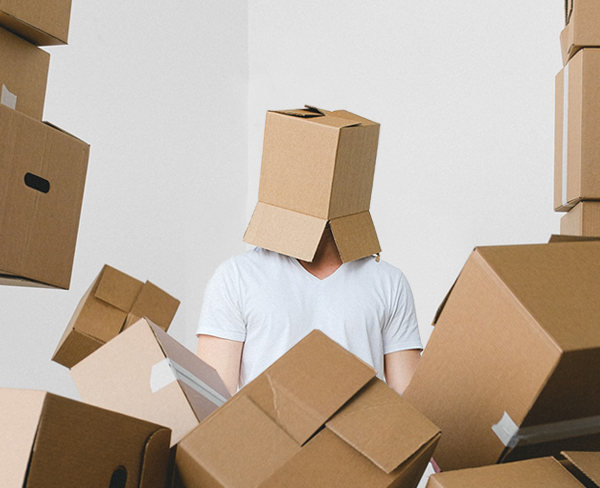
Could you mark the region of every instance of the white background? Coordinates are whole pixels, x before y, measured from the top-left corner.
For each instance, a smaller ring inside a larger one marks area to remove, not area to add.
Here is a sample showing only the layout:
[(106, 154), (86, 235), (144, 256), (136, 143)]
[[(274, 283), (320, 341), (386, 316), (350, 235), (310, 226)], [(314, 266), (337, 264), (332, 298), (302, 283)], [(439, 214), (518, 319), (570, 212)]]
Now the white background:
[(0, 287), (1, 356), (0, 386), (42, 389), (77, 398), (67, 370), (49, 360), (78, 302), (105, 262), (143, 280), (149, 279), (183, 301), (169, 332), (194, 351), (195, 331), (206, 281), (220, 262), (246, 249), (241, 238), (256, 202), (265, 112), (269, 109), (297, 108), (309, 103), (329, 110), (344, 109), (382, 123), (371, 210), (386, 260), (403, 269), (413, 287), (423, 339), (430, 337), (432, 316), (475, 245), (545, 242), (560, 227), (552, 207), (553, 167), (554, 77), (561, 68), (559, 34), (564, 23), (563, 2), (508, 0), (501, 2), (420, 0), (254, 1), (73, 0), (69, 46), (52, 48), (45, 118), (91, 144), (91, 154), (71, 289), (67, 291)]

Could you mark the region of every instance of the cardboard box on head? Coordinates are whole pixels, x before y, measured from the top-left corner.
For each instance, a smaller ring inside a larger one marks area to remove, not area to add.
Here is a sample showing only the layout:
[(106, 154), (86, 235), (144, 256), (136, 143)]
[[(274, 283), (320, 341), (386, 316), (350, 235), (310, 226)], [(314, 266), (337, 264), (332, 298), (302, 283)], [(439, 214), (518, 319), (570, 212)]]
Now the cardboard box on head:
[(600, 303), (600, 240), (577, 241), (559, 239), (547, 244), (479, 247), (474, 250), (438, 312), (434, 330), (404, 397), (440, 427), (444, 434), (434, 457), (441, 469), (446, 471), (558, 454), (562, 450), (595, 450), (600, 444)]
[(32, 43), (41, 46), (67, 44), (71, 10), (71, 0), (0, 0), (0, 24)]
[(316, 329), (308, 335), (187, 435), (178, 445), (176, 465), (176, 488), (200, 488), (205, 486), (224, 488), (328, 487), (361, 488), (416, 488), (440, 437), (439, 429), (376, 376), (375, 370)]
[(565, 27), (560, 35), (560, 39), (563, 64), (566, 65), (571, 58), (581, 49), (587, 47), (600, 47), (600, 31), (598, 27), (600, 24), (600, 3), (596, 0), (565, 0)]
[(172, 460), (169, 447), (171, 429), (42, 391), (10, 389), (0, 389), (0, 431), (2, 435), (0, 446), (0, 484), (4, 488), (165, 488), (169, 477)]
[(326, 226), (329, 223), (342, 262), (348, 262), (381, 252), (369, 210), (379, 133), (379, 124), (342, 110), (331, 112), (308, 106), (304, 109), (267, 112), (259, 192), (259, 200), (244, 237), (244, 242), (306, 261), (312, 261)]

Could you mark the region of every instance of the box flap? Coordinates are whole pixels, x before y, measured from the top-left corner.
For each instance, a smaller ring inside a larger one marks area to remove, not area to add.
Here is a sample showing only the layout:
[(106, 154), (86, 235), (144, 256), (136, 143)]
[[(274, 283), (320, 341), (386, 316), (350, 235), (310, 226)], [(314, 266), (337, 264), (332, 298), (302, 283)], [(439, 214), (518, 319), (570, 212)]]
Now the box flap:
[(326, 426), (385, 472), (390, 473), (407, 460), (416, 452), (440, 434), (440, 429), (381, 380), (375, 378), (355, 396), (337, 413), (327, 422)]
[(429, 488), (530, 488), (534, 487), (555, 488), (582, 488), (581, 484), (562, 467), (555, 459), (547, 457), (470, 469), (466, 469), (444, 472), (432, 475), (427, 486)]
[(588, 478), (598, 486), (600, 486), (600, 452), (578, 452), (570, 451), (561, 453), (578, 469)]
[(600, 237), (585, 236), (571, 235), (560, 235), (552, 234), (548, 242), (549, 243), (575, 242), (596, 241), (600, 240)]
[(351, 120), (351, 121), (360, 123), (360, 124), (365, 126), (370, 125), (375, 125), (379, 126), (380, 124), (378, 123), (352, 113), (345, 110), (337, 110), (329, 113), (330, 116), (338, 118)]
[(305, 108), (285, 110), (281, 110), (273, 111), (271, 112), (280, 113), (285, 115), (296, 116), (305, 118), (320, 117), (326, 115), (324, 111), (312, 106), (305, 105)]
[(168, 428), (161, 428), (152, 433), (146, 443), (143, 453), (139, 487), (142, 488), (165, 488), (165, 481), (170, 471), (170, 465), (171, 457), (164, 454), (169, 453), (171, 432)]
[(476, 251), (515, 297), (563, 351), (600, 348), (600, 328), (596, 326), (600, 320), (600, 302), (597, 298), (600, 294), (600, 241), (551, 244), (479, 247)]
[(195, 479), (195, 486), (216, 486), (212, 480), (217, 480), (218, 486), (230, 488), (258, 487), (260, 482), (269, 476), (300, 450), (299, 446), (255, 404), (243, 394), (239, 394), (197, 427), (179, 443), (178, 449), (183, 451), (202, 468), (186, 476)]
[(244, 242), (299, 259), (310, 262), (313, 258), (325, 228), (327, 220), (299, 213), (264, 203), (258, 202), (244, 237)]
[(3, 486), (10, 488), (20, 488), (24, 486), (31, 453), (38, 428), (39, 421), (42, 411), (46, 393), (38, 391), (0, 388), (0, 430), (2, 434), (2, 441), (0, 445), (0, 470)]
[(112, 305), (126, 313), (130, 311), (137, 297), (142, 289), (143, 283), (136, 279), (106, 264), (101, 271), (100, 278), (95, 294), (96, 298), (100, 299)]
[(146, 317), (164, 330), (167, 331), (171, 323), (180, 304), (179, 300), (173, 297), (152, 283), (148, 281), (142, 286), (141, 291), (137, 296), (129, 312), (138, 317)]
[(330, 220), (330, 227), (340, 255), (342, 262), (348, 262), (365, 257), (370, 255), (379, 253), (381, 250), (375, 229), (369, 211), (361, 213)]
[(293, 438), (301, 445), (305, 442), (343, 405), (377, 374), (375, 370), (343, 348), (320, 331), (314, 330), (303, 339), (240, 392), (250, 397), (261, 409), (281, 426)]

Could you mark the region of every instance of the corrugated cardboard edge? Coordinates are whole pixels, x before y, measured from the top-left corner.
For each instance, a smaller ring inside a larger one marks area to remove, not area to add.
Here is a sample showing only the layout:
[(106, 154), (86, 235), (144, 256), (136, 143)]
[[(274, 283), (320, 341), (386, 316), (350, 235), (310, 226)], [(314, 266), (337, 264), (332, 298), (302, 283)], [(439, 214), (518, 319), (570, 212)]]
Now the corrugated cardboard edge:
[(258, 202), (243, 239), (247, 243), (305, 261), (312, 262), (324, 230), (327, 220), (299, 213), (264, 203)]
[(562, 243), (582, 242), (591, 241), (595, 241), (600, 240), (600, 237), (583, 236), (559, 234), (552, 234), (548, 242), (549, 244)]
[(600, 487), (600, 452), (575, 452), (571, 451), (565, 452), (564, 451), (560, 453), (577, 469), (588, 479), (594, 483), (595, 485)]

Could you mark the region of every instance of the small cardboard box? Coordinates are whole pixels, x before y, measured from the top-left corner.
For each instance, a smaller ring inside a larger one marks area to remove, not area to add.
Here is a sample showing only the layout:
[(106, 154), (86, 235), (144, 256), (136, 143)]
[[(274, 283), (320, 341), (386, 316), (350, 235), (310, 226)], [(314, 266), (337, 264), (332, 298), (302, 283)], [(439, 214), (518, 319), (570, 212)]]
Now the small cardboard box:
[(0, 447), (0, 460), (1, 486), (7, 488), (165, 488), (169, 472), (170, 453), (169, 449), (170, 429), (45, 392), (29, 390), (0, 389), (0, 429), (2, 436)]
[(600, 241), (571, 242), (567, 241), (536, 245), (481, 247), (474, 250), (436, 316), (435, 328), (404, 397), (440, 427), (444, 434), (435, 455), (436, 463), (445, 471), (558, 454), (562, 449), (583, 450), (597, 448), (600, 441), (600, 327)]
[(600, 47), (600, 31), (598, 27), (600, 24), (600, 4), (595, 0), (565, 0), (565, 27), (560, 35), (560, 39), (563, 63), (565, 66), (569, 61), (581, 48), (590, 47)]
[(0, 103), (0, 284), (35, 286), (51, 286), (65, 289), (69, 288), (78, 230), (90, 147), (85, 143), (63, 131), (46, 123), (41, 123)]
[(50, 57), (48, 53), (6, 30), (0, 27), (0, 103), (25, 114), (39, 121), (42, 120), (48, 75)]
[(167, 331), (179, 306), (180, 302), (150, 282), (144, 283), (106, 264), (81, 300), (60, 341), (52, 359), (68, 368), (72, 367), (142, 317), (147, 317), (155, 324)]
[(364, 488), (393, 487), (413, 488), (417, 486), (440, 436), (439, 429), (380, 380), (375, 377), (375, 371), (319, 331), (313, 331), (252, 382), (206, 419), (179, 443), (177, 451), (175, 487), (198, 488), (206, 486), (227, 488), (324, 487)]
[(0, 24), (32, 43), (40, 46), (66, 44), (68, 40), (68, 35), (71, 10), (71, 0), (0, 0)]
[(566, 214), (561, 218), (560, 225), (560, 230), (561, 234), (592, 237), (600, 237), (600, 202), (596, 201), (581, 201)]
[(582, 200), (600, 199), (600, 138), (596, 137), (600, 129), (600, 53), (600, 49), (587, 48), (579, 51), (556, 77), (555, 146), (554, 207), (556, 211), (567, 211)]
[(381, 251), (369, 210), (379, 133), (379, 124), (342, 110), (331, 112), (309, 107), (305, 109), (267, 112), (258, 202), (244, 238), (244, 242), (307, 261), (312, 261), (325, 227), (329, 222), (342, 262), (349, 262)]
[(600, 452), (566, 452), (558, 459), (547, 457), (515, 462), (502, 465), (495, 465), (478, 468), (445, 472), (432, 475), (428, 480), (427, 488), (529, 488), (535, 487), (552, 488), (598, 488), (600, 481)]
[(88, 403), (169, 427), (172, 431), (172, 445), (176, 444), (202, 420), (224, 403), (230, 396), (216, 371), (150, 321), (143, 318), (71, 368), (71, 375), (82, 399)]

